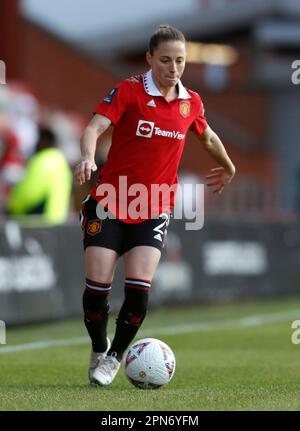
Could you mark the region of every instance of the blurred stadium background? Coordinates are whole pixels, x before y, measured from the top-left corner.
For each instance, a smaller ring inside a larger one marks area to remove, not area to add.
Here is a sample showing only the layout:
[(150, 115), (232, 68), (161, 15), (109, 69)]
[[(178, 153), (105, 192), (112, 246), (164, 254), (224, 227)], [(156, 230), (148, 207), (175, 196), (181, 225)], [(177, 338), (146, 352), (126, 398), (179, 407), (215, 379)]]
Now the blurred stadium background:
[[(205, 225), (201, 231), (185, 231), (183, 221), (175, 220), (170, 225), (167, 245), (154, 280), (151, 301), (153, 308), (194, 303), (205, 304), (232, 303), (298, 296), (300, 292), (300, 153), (299, 149), (300, 87), (292, 82), (292, 63), (300, 57), (300, 4), (298, 0), (156, 0), (142, 3), (136, 0), (103, 2), (95, 0), (0, 0), (0, 58), (6, 65), (5, 83), (0, 84), (0, 317), (9, 326), (81, 316), (81, 296), (84, 282), (81, 234), (78, 218), (80, 203), (91, 185), (80, 188), (73, 185), (68, 215), (63, 224), (45, 224), (42, 218), (29, 216), (20, 222), (7, 215), (7, 201), (14, 186), (21, 180), (26, 164), (33, 154), (40, 126), (49, 127), (55, 134), (71, 169), (79, 158), (79, 138), (96, 105), (116, 83), (129, 76), (146, 70), (145, 54), (149, 37), (160, 23), (170, 23), (183, 31), (188, 41), (188, 60), (182, 83), (201, 94), (209, 124), (218, 133), (237, 167), (237, 176), (221, 197), (205, 193)], [(213, 163), (197, 144), (191, 133), (187, 140), (180, 168), (180, 182), (185, 183), (204, 182), (203, 178)], [(122, 301), (122, 263), (115, 277), (111, 309), (115, 311)], [(100, 140), (97, 150), (97, 164), (101, 167), (110, 144), (110, 130)]]

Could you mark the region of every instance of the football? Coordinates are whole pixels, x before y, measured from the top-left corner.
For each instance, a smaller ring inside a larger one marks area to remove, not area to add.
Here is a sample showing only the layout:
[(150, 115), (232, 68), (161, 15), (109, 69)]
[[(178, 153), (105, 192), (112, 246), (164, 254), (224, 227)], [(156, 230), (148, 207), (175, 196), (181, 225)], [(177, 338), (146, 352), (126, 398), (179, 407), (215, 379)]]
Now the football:
[(152, 338), (146, 338), (134, 342), (129, 348), (125, 356), (124, 364), (125, 366), (125, 373), (129, 381), (138, 388), (145, 389), (156, 389), (166, 385), (173, 377), (175, 370), (176, 362), (174, 354), (171, 349), (167, 344), (160, 340)]

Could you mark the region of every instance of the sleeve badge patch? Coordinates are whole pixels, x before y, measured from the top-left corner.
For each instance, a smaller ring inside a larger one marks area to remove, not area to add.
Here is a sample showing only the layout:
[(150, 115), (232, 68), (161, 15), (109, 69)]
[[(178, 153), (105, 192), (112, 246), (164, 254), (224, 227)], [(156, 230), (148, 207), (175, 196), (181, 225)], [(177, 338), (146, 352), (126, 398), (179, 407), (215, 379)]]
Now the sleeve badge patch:
[(118, 89), (116, 88), (114, 88), (104, 97), (103, 101), (107, 103), (112, 103), (113, 98), (115, 95)]

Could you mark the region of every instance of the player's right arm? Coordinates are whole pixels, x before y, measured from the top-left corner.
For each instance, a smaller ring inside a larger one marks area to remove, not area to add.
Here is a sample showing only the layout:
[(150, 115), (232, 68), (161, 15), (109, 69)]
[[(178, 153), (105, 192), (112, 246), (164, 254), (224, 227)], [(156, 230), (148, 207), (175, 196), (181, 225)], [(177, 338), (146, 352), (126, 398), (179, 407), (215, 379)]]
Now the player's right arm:
[(80, 142), (81, 154), (81, 158), (80, 162), (76, 165), (74, 173), (75, 180), (81, 185), (90, 180), (92, 171), (97, 171), (97, 166), (95, 162), (95, 155), (97, 140), (101, 134), (105, 132), (111, 124), (111, 120), (104, 116), (99, 114), (95, 114), (90, 122), (85, 129), (81, 137)]
[(91, 173), (97, 169), (95, 162), (95, 153), (97, 140), (100, 135), (106, 131), (111, 124), (116, 124), (128, 108), (130, 105), (132, 94), (131, 85), (128, 80), (124, 80), (109, 92), (95, 109), (94, 116), (86, 128), (82, 136), (80, 144), (82, 157), (80, 163), (76, 166), (74, 175), (76, 180), (81, 185), (83, 184), (91, 178)]

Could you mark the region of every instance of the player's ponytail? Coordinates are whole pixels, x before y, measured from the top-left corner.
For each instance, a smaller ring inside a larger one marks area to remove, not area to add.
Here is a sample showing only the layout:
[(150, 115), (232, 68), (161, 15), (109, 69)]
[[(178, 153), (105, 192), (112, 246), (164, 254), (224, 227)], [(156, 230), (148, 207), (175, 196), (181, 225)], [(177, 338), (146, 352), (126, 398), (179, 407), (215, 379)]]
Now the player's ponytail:
[(161, 24), (157, 29), (151, 37), (149, 43), (149, 51), (152, 56), (154, 52), (157, 47), (158, 47), (160, 43), (164, 42), (173, 41), (180, 41), (184, 43), (185, 43), (185, 38), (182, 32), (174, 27), (170, 25), (166, 24)]

